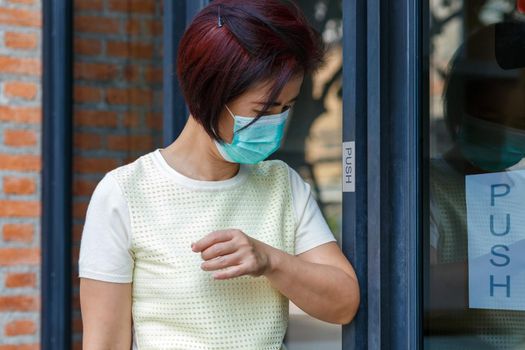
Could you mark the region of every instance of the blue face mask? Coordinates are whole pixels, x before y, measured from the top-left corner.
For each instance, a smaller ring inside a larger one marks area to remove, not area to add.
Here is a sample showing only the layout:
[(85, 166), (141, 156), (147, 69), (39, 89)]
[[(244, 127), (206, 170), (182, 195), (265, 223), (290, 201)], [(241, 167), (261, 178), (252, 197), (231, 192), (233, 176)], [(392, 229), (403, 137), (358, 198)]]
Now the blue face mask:
[(284, 128), (289, 114), (289, 109), (281, 113), (272, 115), (266, 115), (261, 117), (254, 123), (241, 131), (237, 131), (251, 122), (254, 118), (239, 116), (233, 114), (227, 106), (226, 107), (234, 120), (233, 138), (231, 144), (214, 140), (214, 143), (225, 160), (236, 163), (253, 164), (260, 162), (276, 151), (280, 146), (283, 135)]
[(458, 141), (462, 154), (473, 164), (487, 171), (502, 171), (512, 166), (525, 157), (525, 130), (516, 129), (470, 116), (465, 114), (462, 126), (458, 135)]

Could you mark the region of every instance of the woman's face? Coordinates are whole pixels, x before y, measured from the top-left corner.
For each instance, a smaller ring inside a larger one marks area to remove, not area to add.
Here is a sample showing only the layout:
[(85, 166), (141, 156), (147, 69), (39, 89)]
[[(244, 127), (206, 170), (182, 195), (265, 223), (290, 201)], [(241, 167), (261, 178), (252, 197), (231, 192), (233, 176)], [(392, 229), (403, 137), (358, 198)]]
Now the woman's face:
[[(271, 90), (273, 81), (259, 84), (256, 85), (234, 100), (228, 103), (228, 107), (233, 114), (236, 115), (255, 118), (263, 108), (266, 102), (265, 98)], [(265, 115), (277, 114), (282, 112), (293, 106), (300, 91), (304, 76), (301, 74), (288, 82), (283, 88), (274, 105), (269, 108)], [(234, 119), (224, 106), (220, 116), (219, 125), (219, 133), (222, 138), (229, 143), (231, 143), (233, 136)]]

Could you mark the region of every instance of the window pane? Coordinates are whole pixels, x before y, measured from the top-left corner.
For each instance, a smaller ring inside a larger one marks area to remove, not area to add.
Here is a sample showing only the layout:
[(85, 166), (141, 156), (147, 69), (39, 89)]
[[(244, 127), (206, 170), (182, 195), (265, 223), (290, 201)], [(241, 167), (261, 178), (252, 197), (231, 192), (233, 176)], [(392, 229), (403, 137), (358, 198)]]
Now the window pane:
[(429, 216), (427, 231), (428, 268), (425, 274), (425, 349), (525, 349), (525, 220), (525, 19), (514, 0), (462, 1), (448, 0), (430, 0), (430, 28), (428, 42), (430, 46), (429, 129), (430, 158), (429, 163)]

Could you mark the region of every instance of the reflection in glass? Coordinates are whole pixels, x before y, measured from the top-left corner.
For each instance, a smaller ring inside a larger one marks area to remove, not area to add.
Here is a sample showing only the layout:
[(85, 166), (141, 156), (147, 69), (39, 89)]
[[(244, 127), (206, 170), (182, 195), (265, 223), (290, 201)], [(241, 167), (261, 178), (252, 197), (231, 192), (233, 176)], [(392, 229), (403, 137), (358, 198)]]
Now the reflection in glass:
[(502, 0), (474, 1), (430, 1), (430, 143), (428, 256), (429, 268), (425, 275), (426, 296), (425, 313), (425, 349), (525, 349), (525, 258), (525, 158), (525, 17), (517, 11), (515, 2)]

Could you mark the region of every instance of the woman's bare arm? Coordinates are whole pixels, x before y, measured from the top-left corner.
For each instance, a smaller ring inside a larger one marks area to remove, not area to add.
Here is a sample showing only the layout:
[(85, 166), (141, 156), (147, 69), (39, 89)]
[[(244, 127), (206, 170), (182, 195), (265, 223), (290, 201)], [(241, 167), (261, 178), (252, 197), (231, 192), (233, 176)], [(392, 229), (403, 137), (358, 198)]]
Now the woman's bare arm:
[(191, 250), (200, 253), (204, 261), (200, 266), (204, 271), (214, 271), (213, 276), (217, 279), (228, 279), (243, 275), (259, 276), (264, 275), (269, 281), (273, 287), (277, 289), (296, 305), (311, 316), (330, 323), (347, 324), (353, 319), (357, 311), (360, 300), (359, 288), (355, 272), (352, 266), (343, 254), (336, 242), (328, 242), (297, 255), (292, 255), (247, 235), (243, 231), (236, 229), (226, 229), (212, 232), (196, 242), (192, 243)]
[(82, 348), (85, 350), (129, 350), (132, 344), (131, 331), (132, 324), (131, 309), (131, 299), (132, 283), (115, 283), (102, 281), (86, 278), (80, 278), (80, 299), (83, 327), (83, 344)]
[(341, 324), (348, 324), (354, 317), (359, 306), (360, 296), (357, 278), (353, 268), (341, 251), (336, 242), (329, 242), (309, 250), (296, 256), (288, 254), (280, 250), (270, 248), (270, 266), (265, 275), (273, 286), (279, 290), (304, 311), (314, 317), (327, 322)]

